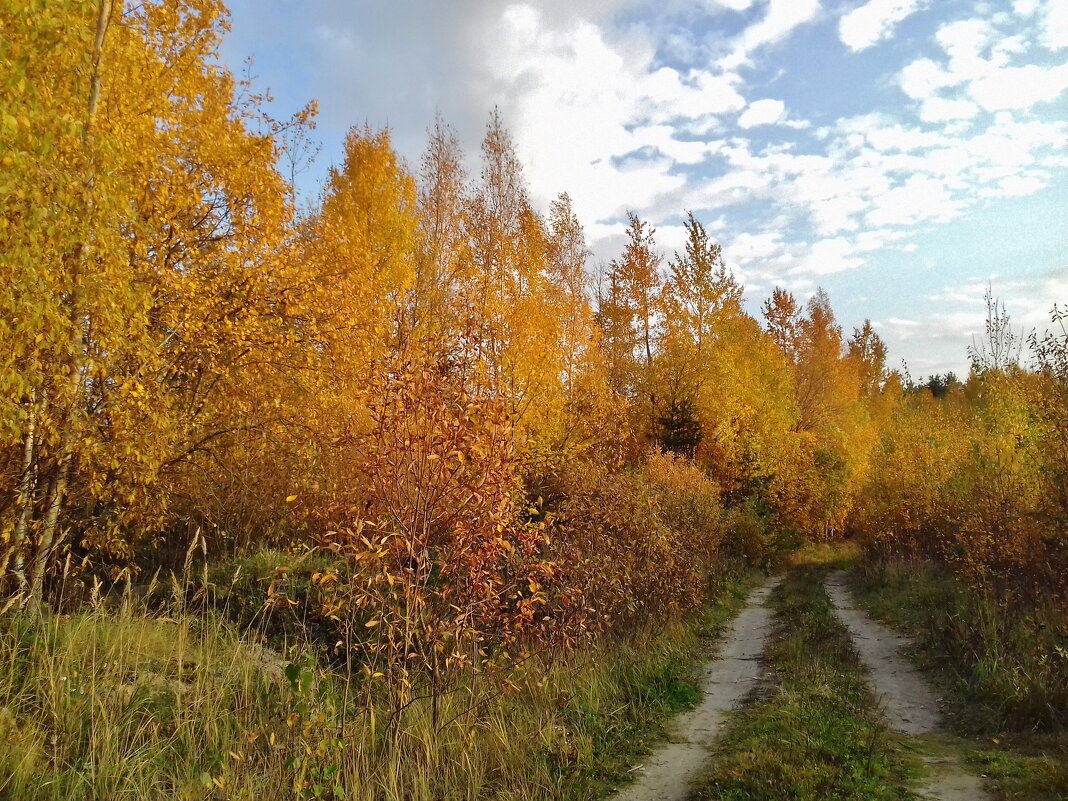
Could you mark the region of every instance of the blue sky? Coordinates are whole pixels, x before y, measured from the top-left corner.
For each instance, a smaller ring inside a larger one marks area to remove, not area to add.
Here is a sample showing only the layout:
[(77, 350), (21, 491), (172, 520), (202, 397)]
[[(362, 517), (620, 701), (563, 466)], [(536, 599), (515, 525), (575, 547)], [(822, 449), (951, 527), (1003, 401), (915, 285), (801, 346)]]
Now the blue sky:
[(390, 125), (397, 149), (415, 165), (436, 110), (456, 128), (467, 150), (475, 155), (490, 109), (498, 105), (521, 153), (534, 199), (544, 207), (559, 191), (571, 194), (595, 253), (590, 267), (617, 254), (628, 208), (654, 223), (665, 255), (681, 245), (684, 213), (691, 209), (722, 244), (729, 264), (746, 284), (751, 312), (779, 284), (806, 298), (819, 285), (827, 289), (846, 331), (869, 317), (888, 343), (895, 367), (904, 359), (914, 377), (950, 369), (966, 372), (966, 348), (982, 329), (984, 291), (989, 280), (1019, 326), (1042, 327), (1054, 302), (1068, 303), (1068, 0), (657, 0), (544, 0), (535, 3), (482, 0), (231, 0), (232, 30), (223, 47), (224, 60), (236, 71), (253, 55), (258, 86), (270, 88), (280, 117), (318, 98), (321, 156), (299, 180), (302, 194), (314, 197), (351, 124)]

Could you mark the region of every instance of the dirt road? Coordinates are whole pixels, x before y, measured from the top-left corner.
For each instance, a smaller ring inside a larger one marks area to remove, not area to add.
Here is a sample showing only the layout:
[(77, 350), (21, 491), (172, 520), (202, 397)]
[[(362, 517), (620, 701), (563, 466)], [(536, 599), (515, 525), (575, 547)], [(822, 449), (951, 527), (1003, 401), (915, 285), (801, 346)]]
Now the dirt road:
[(709, 749), (720, 729), (726, 712), (738, 706), (758, 682), (760, 675), (760, 657), (766, 646), (771, 627), (772, 611), (764, 604), (780, 579), (772, 579), (751, 594), (744, 609), (725, 633), (715, 658), (708, 662), (703, 671), (703, 699), (699, 706), (677, 718), (671, 730), (672, 740), (647, 758), (638, 770), (634, 783), (624, 788), (614, 797), (615, 801), (684, 801), (690, 793), (690, 781), (710, 757)]

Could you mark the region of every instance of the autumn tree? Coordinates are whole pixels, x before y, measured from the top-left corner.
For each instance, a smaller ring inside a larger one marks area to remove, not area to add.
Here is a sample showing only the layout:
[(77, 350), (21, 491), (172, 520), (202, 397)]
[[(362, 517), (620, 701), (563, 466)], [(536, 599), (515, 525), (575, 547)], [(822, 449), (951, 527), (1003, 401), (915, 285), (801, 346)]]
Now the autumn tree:
[(590, 252), (582, 225), (574, 211), (570, 196), (564, 193), (550, 204), (548, 220), (547, 280), (553, 294), (552, 302), (561, 310), (560, 347), (563, 359), (565, 387), (573, 389), (585, 362), (594, 337), (592, 309), (590, 303), (590, 282), (585, 268)]
[(847, 344), (847, 355), (854, 363), (857, 369), (862, 393), (868, 397), (873, 397), (881, 390), (888, 376), (886, 364), (887, 348), (884, 341), (875, 331), (869, 319), (865, 320), (863, 326), (855, 329)]
[(856, 493), (866, 478), (874, 433), (869, 410), (861, 400), (861, 372), (866, 370), (874, 376), (878, 371), (877, 343), (868, 336), (871, 362), (847, 354), (841, 328), (837, 322), (825, 291), (817, 290), (801, 315), (792, 296), (778, 291), (763, 309), (769, 332), (781, 351), (791, 360), (798, 416), (795, 426), (793, 457), (778, 486), (777, 504), (794, 527), (816, 536), (826, 536), (841, 531)]
[[(40, 600), (41, 578), (54, 550), (76, 453), (88, 424), (83, 413), (89, 344), (84, 340), (90, 312), (100, 327), (118, 321), (137, 304), (136, 298), (112, 296), (100, 290), (117, 266), (108, 256), (122, 249), (118, 241), (93, 242), (94, 229), (118, 211), (101, 200), (114, 191), (130, 190), (102, 161), (115, 150), (111, 139), (97, 127), (106, 43), (117, 10), (104, 0), (93, 7), (59, 6), (40, 14), (29, 8), (5, 13), (3, 94), (6, 108), (1, 144), (4, 152), (3, 195), (9, 199), (2, 227), (4, 320), (21, 323), (4, 325), (5, 351), (12, 355), (4, 363), (5, 445), (20, 447), (19, 471), (9, 491), (15, 491), (3, 508), (15, 510), (4, 522), (4, 581), (13, 582), (22, 598)], [(38, 40), (48, 49), (41, 54)]]
[(762, 306), (762, 312), (768, 333), (785, 356), (792, 362), (796, 362), (799, 354), (802, 333), (803, 313), (795, 297), (785, 289), (776, 286), (772, 295)]
[(654, 361), (657, 352), (661, 314), (658, 307), (662, 280), (659, 270), (662, 258), (657, 251), (654, 237), (655, 229), (632, 213), (628, 213), (627, 242), (620, 257), (609, 264), (606, 276), (607, 288), (603, 290), (599, 300), (598, 319), (610, 382), (619, 394), (629, 399), (637, 416), (635, 424), (648, 435), (652, 430), (659, 407)]
[(519, 160), (499, 113), (495, 110), (488, 125), (482, 144), (482, 167), (481, 180), (467, 201), (465, 212), (465, 234), (468, 239), (471, 265), (464, 292), (471, 329), (465, 335), (469, 348), (475, 352), (486, 370), (490, 387), (496, 389), (511, 383), (505, 368), (509, 315), (513, 308), (509, 301), (517, 295), (532, 272), (531, 265), (523, 263), (523, 227), (531, 210)]
[(568, 386), (588, 335), (588, 305), (583, 274), (586, 252), (585, 238), (566, 198), (559, 199), (551, 208), (548, 222), (535, 210), (529, 198), (518, 155), (498, 112), (493, 112), (483, 140), (481, 177), (465, 203), (464, 219), (468, 268), (459, 292), (466, 322), (462, 345), (474, 354), (483, 391), (506, 394), (511, 400), (523, 451), (542, 451), (564, 435)]
[(637, 339), (634, 327), (634, 315), (624, 294), (624, 288), (615, 270), (604, 270), (600, 278), (598, 288), (596, 319), (599, 331), (599, 339), (609, 384), (620, 397), (633, 400), (637, 370), (635, 355)]
[[(4, 173), (14, 199), (1, 247), (11, 275), (2, 301), (25, 326), (12, 340), (13, 366), (4, 381), (14, 389), (17, 407), (3, 415), (22, 444), (17, 499), (4, 566), (23, 593), (38, 599), (48, 570), (67, 544), (88, 556), (129, 556), (129, 522), (141, 531), (164, 530), (175, 509), (171, 502), (197, 495), (188, 472), (195, 464), (214, 463), (256, 430), (262, 432), (280, 423), (268, 377), (300, 338), (280, 295), (293, 274), (282, 245), (291, 213), (286, 186), (275, 168), (276, 149), (269, 132), (255, 133), (263, 119), (253, 94), (240, 101), (233, 77), (217, 67), (217, 47), (226, 21), (221, 3), (170, 2), (132, 6), (104, 1), (93, 4), (62, 4), (40, 14), (26, 10), (5, 20), (5, 46), (14, 70), (6, 71), (4, 91), (15, 113), (14, 140), (4, 143), (13, 163)], [(39, 52), (46, 41), (55, 52)]]
[(1022, 351), (1023, 339), (1014, 332), (1005, 304), (994, 296), (992, 286), (988, 284), (984, 297), (986, 312), (983, 335), (978, 339), (973, 338), (973, 344), (967, 349), (973, 370), (978, 372), (989, 371), (1007, 371), (1018, 366)]
[(703, 429), (714, 429), (718, 423), (713, 419), (723, 406), (709, 397), (723, 387), (712, 387), (727, 365), (722, 358), (726, 339), (733, 333), (732, 327), (743, 315), (741, 304), (742, 289), (725, 265), (720, 245), (712, 241), (702, 225), (690, 213), (685, 224), (687, 241), (683, 252), (674, 254), (669, 266), (670, 274), (663, 287), (659, 304), (663, 317), (658, 373), (661, 402), (661, 439), (665, 447), (695, 455)]
[(303, 235), (305, 268), (315, 276), (307, 285), (315, 294), (316, 322), (324, 353), (336, 375), (348, 375), (350, 393), (366, 386), (387, 355), (397, 351), (402, 342), (402, 321), (406, 310), (407, 294), (414, 281), (414, 258), (418, 220), (415, 182), (393, 150), (388, 131), (375, 132), (366, 127), (352, 129), (346, 138), (343, 165), (330, 171), (319, 214), (309, 220)]
[(418, 181), (418, 231), (413, 283), (401, 327), (403, 347), (427, 350), (429, 358), (445, 359), (460, 348), (465, 322), (462, 318), (461, 289), (465, 280), (469, 280), (465, 273), (467, 263), (464, 212), (467, 194), (467, 178), (462, 163), (463, 157), (456, 134), (439, 116), (430, 130), (426, 148), (422, 156)]
[[(1049, 327), (1041, 337), (1034, 331), (1029, 338), (1037, 370), (1042, 379), (1036, 388), (1034, 399), (1035, 415), (1040, 424), (1045, 470), (1041, 473), (1045, 487), (1041, 512), (1055, 541), (1068, 544), (1068, 315), (1055, 304), (1051, 310)], [(1062, 549), (1062, 555), (1068, 560), (1068, 546)]]

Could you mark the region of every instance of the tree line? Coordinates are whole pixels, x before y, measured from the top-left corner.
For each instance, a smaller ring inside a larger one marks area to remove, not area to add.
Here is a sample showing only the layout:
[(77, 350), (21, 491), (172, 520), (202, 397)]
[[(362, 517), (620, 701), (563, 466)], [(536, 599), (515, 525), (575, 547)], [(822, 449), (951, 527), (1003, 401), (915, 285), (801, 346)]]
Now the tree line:
[(394, 152), (388, 131), (354, 127), (313, 211), (297, 214), (294, 188), (278, 166), (305, 153), (315, 104), (286, 121), (269, 117), (265, 98), (218, 66), (227, 13), (220, 0), (162, 0), (134, 5), (67, 0), (6, 9), (0, 19), (0, 159), (0, 255), (0, 594), (8, 606), (40, 607), (72, 576), (130, 577), (155, 545), (183, 550), (194, 534), (216, 553), (268, 546), (316, 548), (339, 561), (316, 575), (323, 610), (346, 650), (403, 682), (416, 663), (432, 673), (509, 658), (535, 643), (564, 644), (699, 605), (709, 571), (729, 558), (760, 558), (775, 530), (821, 539), (859, 533), (873, 548), (937, 557), (972, 582), (1051, 587), (1064, 596), (1067, 444), (1064, 318), (1054, 309), (1054, 332), (1030, 341), (1031, 367), (996, 303), (967, 381), (932, 380), (928, 391), (887, 367), (887, 348), (870, 323), (844, 332), (822, 290), (805, 301), (777, 288), (755, 318), (742, 305), (743, 288), (698, 218), (687, 215), (685, 248), (666, 256), (648, 222), (629, 214), (623, 252), (592, 276), (584, 230), (566, 193), (540, 211), (531, 200), (516, 149), (497, 112), (489, 118), (474, 176), (449, 125), (435, 121), (420, 162), (411, 168)]

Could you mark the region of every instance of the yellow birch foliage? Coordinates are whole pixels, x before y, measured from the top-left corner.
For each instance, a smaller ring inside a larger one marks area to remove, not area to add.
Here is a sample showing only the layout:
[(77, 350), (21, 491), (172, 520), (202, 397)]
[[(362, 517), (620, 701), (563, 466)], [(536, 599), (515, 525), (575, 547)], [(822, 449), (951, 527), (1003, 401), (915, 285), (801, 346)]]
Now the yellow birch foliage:
[(370, 410), (390, 364), (401, 363), (411, 343), (410, 296), (415, 282), (418, 217), (416, 183), (394, 152), (388, 131), (373, 131), (365, 126), (349, 130), (342, 165), (331, 169), (319, 210), (302, 223), (297, 248), (301, 280), (290, 295), (300, 302), (309, 342), (307, 356), (314, 368), (302, 377), (302, 392), (293, 397), (293, 413), (305, 434), (312, 457), (305, 462), (302, 484), (291, 489), (301, 495), (300, 515), (329, 526), (348, 521), (349, 511), (367, 501), (368, 489), (358, 480), (365, 440), (373, 425)]
[(463, 154), (454, 131), (438, 118), (430, 131), (419, 174), (418, 211), (418, 227), (413, 282), (402, 325), (402, 347), (409, 352), (422, 352), (426, 361), (446, 359), (460, 352), (465, 324), (461, 292), (468, 268), (465, 243), (464, 216), (467, 178), (462, 165)]
[(1047, 377), (1017, 370), (974, 373), (966, 384), (937, 399), (925, 387), (913, 388), (890, 413), (872, 458), (880, 468), (873, 470), (851, 522), (875, 552), (886, 555), (918, 554), (944, 562), (973, 585), (990, 589), (1053, 593), (1053, 598), (1065, 598), (1064, 566), (1068, 549), (1050, 510), (1055, 497), (1047, 480), (1056, 467), (1057, 454), (1049, 442), (1059, 434), (1049, 428), (1043, 405)]
[(3, 92), (16, 123), (1, 147), (11, 163), (4, 173), (4, 194), (14, 198), (0, 244), (8, 280), (0, 302), (19, 329), (2, 332), (12, 356), (4, 365), (5, 403), (5, 436), (23, 455), (15, 520), (5, 518), (9, 568), (33, 553), (35, 594), (44, 564), (55, 554), (77, 508), (81, 549), (128, 554), (127, 524), (135, 519), (146, 529), (163, 526), (184, 465), (204, 459), (238, 433), (269, 424), (273, 415), (247, 387), (291, 342), (292, 332), (276, 303), (286, 263), (278, 254), (289, 212), (271, 137), (251, 130), (261, 119), (254, 107), (237, 103), (234, 80), (217, 66), (217, 46), (225, 25), (223, 4), (206, 0), (125, 5), (103, 1), (99, 3), (54, 3), (4, 12)]
[(536, 460), (565, 437), (567, 392), (588, 334), (588, 313), (582, 269), (587, 255), (584, 236), (566, 198), (559, 199), (551, 209), (548, 223), (533, 209), (526, 190), (520, 161), (496, 111), (491, 117), (482, 146), (482, 178), (465, 202), (465, 231), (469, 267), (458, 291), (466, 329), (463, 339), (480, 366), (479, 378), (488, 390), (510, 396), (521, 450)]
[(658, 394), (671, 414), (661, 416), (662, 441), (686, 439), (686, 417), (692, 417), (691, 452), (729, 495), (740, 495), (753, 490), (756, 482), (765, 482), (775, 475), (781, 462), (781, 440), (789, 436), (796, 421), (796, 405), (785, 361), (752, 318), (743, 311), (741, 301), (743, 288), (726, 267), (719, 244), (712, 242), (699, 222), (691, 214), (686, 223), (688, 237), (684, 252), (675, 254), (661, 300), (664, 322), (657, 372), (661, 385)]

